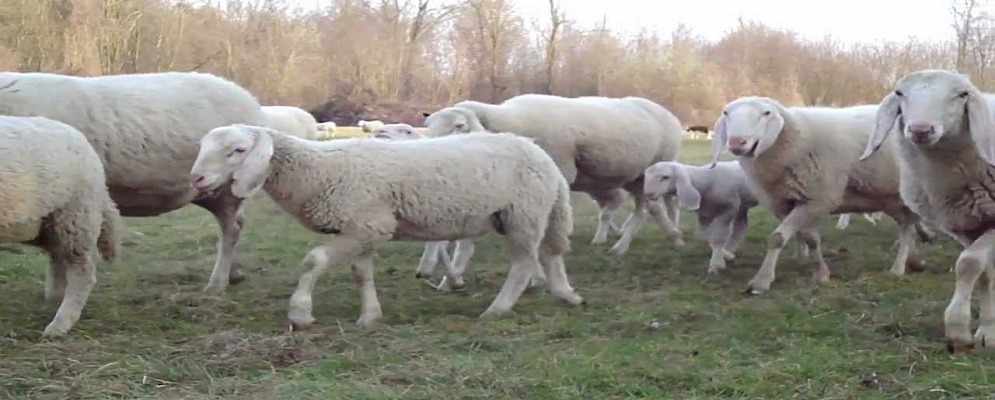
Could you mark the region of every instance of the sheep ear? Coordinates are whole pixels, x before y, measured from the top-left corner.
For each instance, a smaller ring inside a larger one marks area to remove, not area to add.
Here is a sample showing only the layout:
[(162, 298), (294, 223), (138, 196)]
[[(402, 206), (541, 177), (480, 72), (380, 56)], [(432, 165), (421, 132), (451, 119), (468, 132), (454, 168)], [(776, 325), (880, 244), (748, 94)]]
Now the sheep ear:
[(687, 209), (692, 211), (696, 210), (700, 207), (701, 197), (699, 192), (691, 183), (688, 175), (682, 167), (678, 167), (675, 171), (675, 182), (677, 198), (680, 203)]
[(724, 116), (720, 115), (715, 124), (713, 129), (714, 131), (711, 145), (713, 158), (710, 168), (715, 168), (719, 159), (721, 153), (727, 140), (726, 122)]
[(265, 181), (270, 159), (273, 155), (274, 149), (271, 137), (267, 130), (259, 128), (250, 130), (255, 133), (255, 143), (243, 162), (233, 174), (233, 182), (231, 186), (231, 190), (234, 195), (240, 198), (246, 199), (255, 194)]
[(779, 107), (773, 114), (770, 123), (769, 122), (767, 128), (762, 137), (757, 140), (759, 141), (753, 155), (754, 157), (761, 154), (774, 145), (785, 125), (785, 121), (784, 116)]
[(995, 131), (995, 125), (993, 125), (992, 118), (984, 96), (979, 90), (973, 89), (969, 95), (966, 107), (968, 123), (972, 138), (980, 156), (990, 165), (995, 165)]
[(899, 117), (899, 99), (893, 92), (885, 97), (882, 101), (876, 113), (875, 125), (866, 145), (865, 150), (858, 161), (862, 161), (868, 158), (879, 150), (893, 129), (896, 122)]

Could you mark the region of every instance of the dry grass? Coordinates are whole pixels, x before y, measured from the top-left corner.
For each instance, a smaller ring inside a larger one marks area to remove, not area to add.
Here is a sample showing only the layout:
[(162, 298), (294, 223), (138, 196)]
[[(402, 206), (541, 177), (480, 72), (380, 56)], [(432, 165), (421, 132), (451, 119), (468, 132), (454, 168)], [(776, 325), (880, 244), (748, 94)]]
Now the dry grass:
[[(931, 265), (927, 272), (894, 279), (884, 273), (892, 258), (893, 226), (889, 220), (874, 227), (857, 217), (848, 231), (836, 231), (828, 220), (823, 231), (834, 281), (823, 287), (813, 287), (808, 268), (797, 264), (788, 252), (782, 259), (774, 286), (762, 296), (748, 297), (741, 292), (762, 259), (765, 237), (775, 224), (768, 213), (757, 208), (752, 214), (755, 224), (739, 257), (721, 276), (703, 276), (708, 248), (694, 240), (677, 251), (660, 240), (657, 228), (648, 226), (622, 261), (605, 256), (605, 246), (589, 245), (595, 224), (593, 202), (578, 195), (574, 249), (568, 259), (571, 281), (590, 304), (584, 309), (566, 308), (543, 292), (527, 291), (511, 318), (485, 323), (474, 320), (496, 295), (507, 270), (507, 257), (497, 236), (481, 239), (470, 267), (467, 292), (452, 294), (435, 292), (412, 277), (422, 247), (420, 243), (390, 243), (378, 249), (377, 285), (384, 313), (384, 326), (365, 333), (352, 324), (359, 314), (357, 291), (344, 267), (322, 278), (314, 298), (319, 328), (290, 334), (284, 321), (288, 300), (301, 270), (297, 263), (321, 237), (306, 231), (264, 196), (251, 202), (240, 254), (248, 279), (218, 298), (200, 294), (214, 259), (217, 229), (211, 215), (192, 207), (162, 217), (128, 220), (130, 234), (120, 263), (100, 268), (98, 287), (71, 336), (54, 342), (39, 341), (40, 332), (53, 314), (42, 300), (43, 256), (24, 246), (1, 247), (0, 277), (7, 299), (0, 307), (0, 398), (25, 399), (330, 399), (462, 399), (743, 398), (812, 399), (981, 398), (995, 394), (990, 354), (947, 356), (942, 339), (942, 313), (954, 285), (947, 271), (959, 248), (947, 240), (925, 249)], [(684, 159), (704, 163), (707, 143), (687, 142)], [(693, 237), (693, 216), (685, 214), (681, 225)]]

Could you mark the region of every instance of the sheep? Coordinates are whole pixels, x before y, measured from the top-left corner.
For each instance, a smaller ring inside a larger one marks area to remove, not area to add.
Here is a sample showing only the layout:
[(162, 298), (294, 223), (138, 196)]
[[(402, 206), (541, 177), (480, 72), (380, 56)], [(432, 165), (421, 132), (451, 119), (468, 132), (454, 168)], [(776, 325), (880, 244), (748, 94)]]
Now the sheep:
[(263, 106), (262, 110), (265, 114), (267, 127), (304, 139), (313, 140), (317, 139), (319, 131), (318, 124), (315, 118), (308, 112), (300, 108), (291, 106)]
[(96, 255), (111, 263), (119, 252), (119, 240), (115, 230), (120, 216), (107, 191), (104, 168), (98, 155), (82, 133), (67, 124), (42, 117), (20, 117), (0, 116), (0, 224), (0, 242), (28, 244), (44, 250), (49, 258), (49, 269), (46, 275), (45, 297), (48, 301), (60, 303), (53, 320), (44, 328), (43, 337), (62, 337), (76, 324), (96, 282)]
[[(474, 101), (464, 101), (432, 113), (425, 113), (428, 136), (433, 137), (481, 131), (510, 132), (535, 139), (554, 159), (574, 191), (587, 192), (597, 199), (599, 192), (624, 189), (633, 195), (636, 205), (635, 210), (624, 225), (625, 231), (609, 252), (617, 256), (623, 256), (645, 221), (648, 210), (665, 234), (671, 238), (674, 246), (683, 246), (682, 234), (677, 227), (679, 215), (676, 199), (667, 197), (663, 208), (656, 203), (647, 204), (642, 193), (642, 175), (646, 167), (656, 162), (674, 160), (681, 147), (683, 127), (674, 115), (655, 103), (639, 97), (609, 98), (592, 96), (573, 98), (548, 95), (528, 94), (514, 97), (500, 104), (491, 104)], [(610, 222), (603, 213), (592, 243), (597, 244), (606, 241)], [(602, 209), (611, 208), (602, 203)]]
[[(431, 284), (435, 289), (446, 292), (461, 289), (465, 284), (462, 278), (462, 274), (474, 252), (475, 248), (473, 240), (467, 239), (461, 239), (456, 241), (454, 252), (455, 258), (451, 258), (447, 250), (449, 244), (448, 240), (426, 242), (424, 250), (415, 275), (417, 279), (431, 279), (435, 267), (441, 257), (447, 273), (437, 285)], [(426, 137), (409, 124), (399, 123), (395, 124), (387, 124), (371, 133), (371, 137), (379, 139), (392, 140), (408, 140), (425, 138)], [(541, 270), (530, 282), (530, 287), (537, 286), (540, 281), (545, 281), (545, 277)]]
[(737, 161), (726, 161), (718, 162), (715, 167), (686, 165), (678, 162), (665, 161), (653, 164), (644, 171), (644, 195), (650, 200), (658, 199), (666, 195), (675, 195), (682, 206), (697, 213), (701, 235), (709, 241), (712, 252), (708, 265), (707, 273), (712, 274), (726, 268), (726, 260), (734, 259), (736, 250), (745, 237), (749, 210), (759, 202), (750, 190), (744, 171)]
[[(839, 216), (836, 226), (836, 228), (840, 230), (844, 230), (848, 228), (850, 221), (851, 214), (847, 213)], [(861, 213), (862, 217), (873, 225), (876, 225), (878, 221), (885, 215), (881, 212), (876, 212), (874, 213)]]
[[(995, 95), (982, 93), (967, 76), (953, 72), (926, 69), (910, 73), (896, 83), (892, 92), (883, 97), (878, 109), (872, 135), (868, 139), (860, 162), (874, 162), (890, 146), (896, 146), (900, 165), (901, 197), (914, 211), (964, 247), (955, 264), (956, 288), (944, 314), (945, 333), (947, 352), (954, 353), (970, 351), (977, 340), (983, 348), (995, 347), (995, 271), (992, 258), (995, 241), (995, 177), (995, 138), (991, 112), (995, 109)], [(987, 276), (980, 299), (980, 323), (972, 338), (970, 328), (972, 291), (983, 273)], [(887, 140), (895, 126), (900, 132), (894, 140)]]
[(716, 121), (712, 145), (714, 166), (724, 147), (737, 157), (760, 204), (772, 211), (781, 222), (769, 237), (766, 256), (758, 272), (748, 284), (747, 292), (755, 295), (767, 290), (773, 280), (778, 256), (786, 242), (797, 235), (813, 253), (810, 261), (814, 262), (813, 277), (817, 284), (828, 282), (830, 273), (822, 256), (820, 235), (817, 225), (821, 218), (832, 214), (883, 211), (899, 225), (899, 249), (889, 272), (896, 275), (904, 275), (907, 261), (914, 261), (914, 267), (921, 264), (916, 255), (915, 226), (919, 219), (902, 201), (898, 192), (899, 178), (894, 146), (886, 146), (876, 159), (858, 163), (862, 148), (872, 129), (877, 104), (840, 108), (806, 107), (785, 107), (772, 98), (750, 96), (736, 99), (726, 105)]
[(257, 99), (249, 92), (235, 83), (210, 74), (190, 72), (174, 72), (78, 77), (55, 74), (0, 72), (0, 115), (45, 117), (66, 123), (85, 134), (103, 162), (110, 194), (123, 217), (152, 217), (173, 211), (192, 203), (212, 213), (217, 221), (221, 232), (214, 267), (204, 292), (221, 293), (229, 283), (238, 283), (244, 279), (236, 259), (236, 251), (244, 221), (242, 204), (247, 195), (242, 192), (197, 193), (188, 183), (189, 169), (197, 155), (200, 138), (212, 128), (237, 123), (264, 125), (265, 118)]
[(321, 122), (316, 125), (317, 130), (317, 134), (316, 139), (321, 140), (335, 138), (336, 134), (337, 125), (331, 121)]
[(370, 133), (376, 130), (385, 125), (382, 121), (378, 120), (367, 121), (365, 120), (360, 120), (357, 124), (362, 130), (362, 131), (366, 133)]
[(361, 294), (360, 327), (370, 327), (383, 317), (373, 281), (373, 246), (386, 241), (435, 241), (477, 237), (493, 231), (505, 236), (513, 265), (499, 294), (480, 318), (491, 319), (509, 313), (533, 274), (544, 267), (550, 293), (575, 307), (585, 303), (569, 284), (562, 256), (569, 250), (573, 226), (568, 184), (551, 158), (529, 139), (510, 134), (472, 134), (449, 137), (398, 141), (357, 138), (323, 142), (301, 140), (264, 127), (236, 125), (212, 129), (201, 141), (201, 150), (191, 170), (191, 185), (202, 191), (212, 191), (230, 183), (233, 191), (254, 192), (261, 188), (307, 229), (327, 235), (325, 244), (311, 250), (301, 263), (311, 267), (301, 277), (291, 300), (288, 315), (294, 329), (305, 329), (313, 323), (312, 292), (316, 281), (329, 266), (350, 262)]

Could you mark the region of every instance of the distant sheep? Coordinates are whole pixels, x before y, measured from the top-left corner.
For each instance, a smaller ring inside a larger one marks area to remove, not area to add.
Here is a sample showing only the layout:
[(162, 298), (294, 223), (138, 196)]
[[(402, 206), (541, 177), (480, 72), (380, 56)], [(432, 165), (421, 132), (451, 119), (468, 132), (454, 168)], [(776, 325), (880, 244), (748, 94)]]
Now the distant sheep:
[(221, 233), (215, 264), (205, 291), (216, 293), (222, 292), (230, 282), (237, 283), (243, 279), (236, 258), (236, 250), (244, 223), (242, 204), (248, 194), (219, 189), (216, 193), (199, 193), (189, 185), (189, 169), (196, 158), (201, 137), (215, 127), (238, 123), (264, 126), (265, 117), (256, 98), (247, 90), (232, 82), (210, 74), (191, 72), (172, 72), (78, 77), (56, 74), (0, 72), (0, 115), (45, 117), (69, 124), (85, 134), (103, 162), (110, 194), (123, 217), (149, 217), (164, 214), (192, 203), (211, 212), (220, 226)]
[(266, 126), (273, 129), (304, 139), (315, 140), (318, 135), (318, 124), (314, 117), (308, 112), (300, 108), (291, 106), (263, 106), (262, 109), (266, 116)]
[[(665, 208), (656, 203), (646, 204), (643, 195), (643, 171), (654, 162), (675, 160), (681, 146), (683, 127), (674, 115), (659, 105), (643, 98), (631, 97), (620, 98), (590, 97), (571, 98), (547, 95), (529, 94), (514, 97), (498, 105), (467, 100), (426, 115), (427, 136), (434, 137), (472, 132), (510, 132), (534, 139), (554, 159), (574, 191), (586, 192), (596, 199), (613, 190), (624, 189), (633, 195), (636, 205), (635, 210), (626, 223), (623, 235), (609, 251), (617, 256), (624, 255), (635, 236), (642, 227), (649, 212), (676, 247), (684, 244), (677, 225), (679, 216), (676, 200), (665, 198)], [(606, 241), (611, 218), (602, 213), (592, 244)], [(612, 209), (599, 201), (603, 210)]]
[(262, 189), (309, 230), (326, 234), (325, 243), (309, 252), (302, 263), (312, 268), (303, 274), (291, 299), (288, 316), (294, 328), (301, 329), (313, 324), (312, 294), (316, 281), (331, 265), (352, 264), (354, 278), (360, 287), (361, 315), (356, 324), (367, 328), (383, 317), (373, 279), (373, 246), (386, 241), (431, 241), (478, 237), (493, 231), (505, 236), (512, 266), (504, 286), (489, 308), (480, 315), (481, 319), (495, 318), (509, 313), (535, 272), (544, 267), (550, 293), (574, 306), (584, 302), (569, 284), (562, 255), (568, 251), (573, 227), (568, 184), (551, 158), (529, 139), (510, 134), (473, 134), (418, 140), (385, 140), (358, 138), (322, 142), (301, 140), (263, 127), (236, 125), (212, 129), (202, 141), (200, 153), (190, 172), (194, 187), (209, 192), (229, 184), (239, 193)]
[(316, 139), (321, 140), (330, 139), (335, 137), (336, 133), (337, 125), (331, 121), (326, 122), (318, 123), (316, 127), (318, 132), (316, 138)]
[(365, 120), (360, 120), (357, 124), (362, 130), (362, 131), (366, 133), (370, 133), (380, 128), (385, 125), (382, 121), (378, 120), (367, 121)]
[(0, 241), (24, 243), (41, 248), (49, 257), (49, 270), (46, 276), (45, 299), (61, 303), (53, 319), (43, 332), (44, 337), (64, 336), (78, 320), (96, 282), (96, 259), (98, 255), (110, 263), (120, 249), (115, 227), (120, 216), (107, 191), (102, 162), (84, 135), (76, 129), (64, 123), (41, 117), (16, 117), (0, 116), (0, 225)]

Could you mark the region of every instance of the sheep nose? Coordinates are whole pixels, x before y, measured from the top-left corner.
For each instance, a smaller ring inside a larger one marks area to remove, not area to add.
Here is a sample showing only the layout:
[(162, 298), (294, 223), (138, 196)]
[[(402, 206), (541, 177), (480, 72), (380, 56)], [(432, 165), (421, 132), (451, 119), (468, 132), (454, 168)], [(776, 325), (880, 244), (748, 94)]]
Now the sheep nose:
[(192, 183), (196, 185), (204, 181), (205, 177), (203, 175), (197, 174), (191, 174), (190, 178)]
[(924, 142), (928, 140), (935, 130), (934, 125), (926, 122), (913, 122), (915, 123), (910, 123), (907, 127), (908, 132), (911, 134), (913, 141), (920, 142)]
[(735, 137), (733, 138), (729, 138), (728, 141), (728, 147), (731, 148), (742, 148), (746, 146), (747, 142), (748, 141), (744, 138), (739, 137)]

